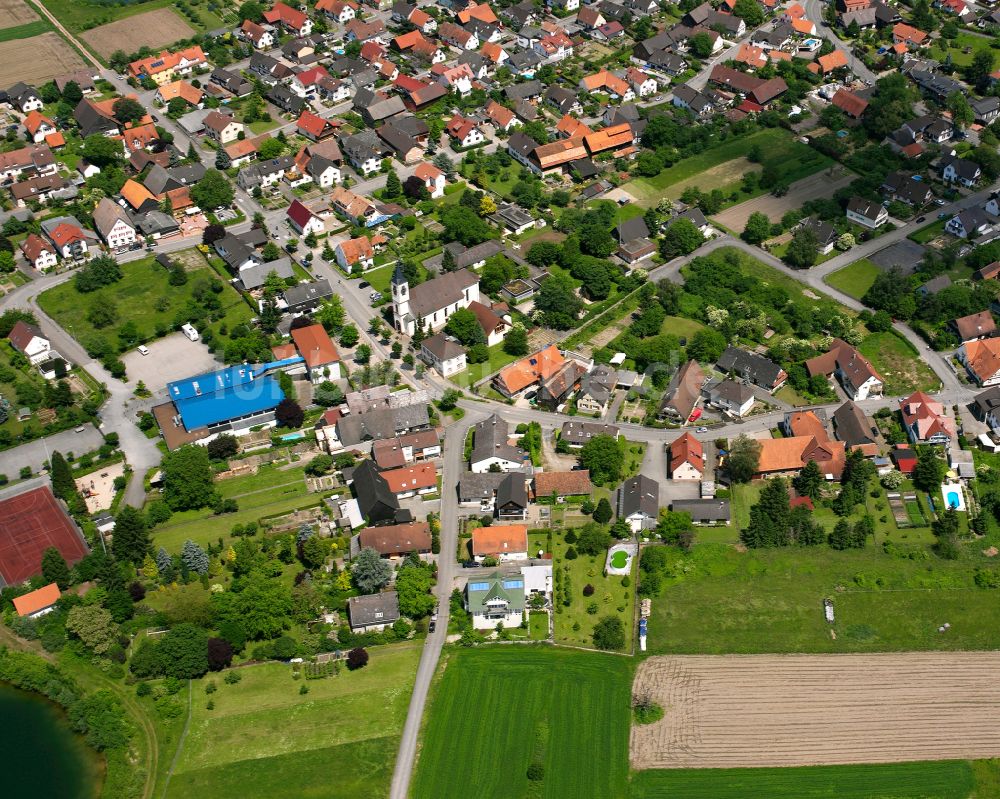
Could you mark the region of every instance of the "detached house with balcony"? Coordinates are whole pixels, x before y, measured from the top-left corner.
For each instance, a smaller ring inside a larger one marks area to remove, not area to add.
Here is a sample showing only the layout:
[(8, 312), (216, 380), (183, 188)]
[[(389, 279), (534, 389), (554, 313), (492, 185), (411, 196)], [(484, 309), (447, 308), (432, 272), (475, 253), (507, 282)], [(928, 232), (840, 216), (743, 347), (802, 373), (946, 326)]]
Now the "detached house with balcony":
[(518, 627), (522, 623), (525, 606), (525, 592), (523, 576), (519, 574), (506, 576), (496, 572), (488, 576), (471, 578), (466, 586), (465, 597), (466, 610), (471, 614), (474, 630), (494, 630), (499, 624), (506, 628)]
[(810, 376), (822, 375), (828, 378), (836, 377), (850, 399), (857, 401), (883, 396), (884, 380), (871, 364), (857, 349), (840, 339), (833, 339), (827, 353), (805, 361), (805, 366)]
[(109, 198), (103, 197), (97, 205), (93, 213), (94, 226), (97, 232), (112, 251), (123, 251), (132, 246), (136, 241), (136, 228), (123, 208)]

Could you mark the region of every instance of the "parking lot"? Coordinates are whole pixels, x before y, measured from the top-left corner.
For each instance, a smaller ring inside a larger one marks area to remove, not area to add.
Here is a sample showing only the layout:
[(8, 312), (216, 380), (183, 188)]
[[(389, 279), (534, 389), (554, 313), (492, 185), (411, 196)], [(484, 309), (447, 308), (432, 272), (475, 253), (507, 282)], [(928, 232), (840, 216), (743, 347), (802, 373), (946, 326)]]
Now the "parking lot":
[(151, 392), (155, 394), (163, 390), (168, 382), (182, 378), (213, 370), (220, 365), (201, 341), (193, 342), (189, 340), (180, 332), (176, 332), (158, 341), (148, 344), (149, 354), (144, 356), (134, 349), (123, 356), (130, 384), (135, 385), (141, 380)]

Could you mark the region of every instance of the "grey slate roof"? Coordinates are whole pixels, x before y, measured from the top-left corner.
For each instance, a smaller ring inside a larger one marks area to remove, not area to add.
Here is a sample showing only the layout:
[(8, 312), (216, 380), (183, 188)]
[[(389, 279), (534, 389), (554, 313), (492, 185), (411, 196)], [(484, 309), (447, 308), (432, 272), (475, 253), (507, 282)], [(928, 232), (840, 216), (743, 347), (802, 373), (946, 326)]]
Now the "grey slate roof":
[(348, 601), (348, 611), (351, 628), (357, 628), (381, 624), (390, 625), (400, 618), (398, 595), (396, 591), (388, 591), (382, 593), (352, 597)]
[(624, 482), (618, 491), (618, 517), (626, 518), (634, 514), (639, 513), (651, 519), (657, 519), (659, 508), (659, 482), (641, 474)]

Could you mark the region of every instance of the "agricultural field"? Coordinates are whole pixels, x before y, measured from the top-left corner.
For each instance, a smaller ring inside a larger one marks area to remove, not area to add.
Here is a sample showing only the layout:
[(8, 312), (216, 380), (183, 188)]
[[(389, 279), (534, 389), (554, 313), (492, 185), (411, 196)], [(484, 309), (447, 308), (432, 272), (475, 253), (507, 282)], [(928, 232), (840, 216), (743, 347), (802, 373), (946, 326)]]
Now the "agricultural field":
[(855, 299), (860, 300), (874, 283), (880, 271), (879, 267), (868, 259), (861, 259), (828, 275), (825, 280), (829, 285)]
[(831, 166), (830, 168), (803, 178), (793, 183), (786, 194), (780, 197), (766, 194), (731, 207), (712, 217), (729, 229), (739, 233), (743, 230), (751, 214), (759, 212), (764, 214), (774, 223), (778, 223), (786, 212), (800, 208), (807, 201), (831, 196), (835, 191), (850, 184), (856, 177), (842, 166)]
[(940, 380), (920, 356), (915, 347), (893, 331), (869, 334), (859, 346), (859, 351), (869, 359), (885, 380), (884, 392), (889, 396), (904, 395), (920, 390), (931, 392), (939, 389), (941, 384)]
[[(179, 14), (167, 7), (147, 11), (96, 27), (81, 34), (81, 38), (100, 56), (106, 59), (118, 49), (124, 49), (128, 52), (133, 52), (144, 46), (159, 48), (193, 35), (195, 31)], [(123, 47), (123, 42), (127, 42), (127, 46)]]
[[(924, 650), (983, 650), (1000, 648), (1000, 614), (994, 594), (973, 584), (974, 565), (987, 559), (971, 552), (958, 561), (940, 561), (918, 546), (913, 559), (905, 556), (911, 550), (901, 536), (892, 539), (906, 550), (896, 557), (870, 545), (865, 550), (835, 551), (824, 546), (741, 552), (725, 544), (699, 544), (688, 554), (678, 554), (665, 579), (665, 586), (653, 600), (648, 642), (650, 654), (681, 654), (830, 653)], [(823, 598), (834, 599), (836, 624), (830, 625), (823, 619)], [(946, 622), (951, 625), (944, 633), (938, 630)]]
[[(418, 643), (370, 649), (370, 664), (357, 672), (343, 671), (323, 679), (295, 680), (288, 664), (271, 663), (238, 669), (243, 680), (231, 686), (216, 674), (193, 682), (190, 727), (175, 762), (166, 797), (203, 796), (264, 799), (293, 796), (341, 799), (386, 795), (421, 649)], [(213, 681), (218, 689), (208, 697), (204, 686)], [(308, 694), (299, 694), (302, 685), (308, 686)], [(210, 698), (215, 708), (206, 708)]]
[[(481, 799), (566, 799), (623, 799), (627, 794), (627, 746), (632, 662), (626, 657), (521, 646), (447, 651), (444, 672), (436, 687), (425, 719), (423, 741), (411, 791), (414, 799), (431, 799), (469, 795)], [(530, 783), (525, 772), (534, 762), (543, 766), (543, 780)]]
[[(761, 171), (766, 165), (773, 165), (778, 171), (782, 180), (792, 183), (832, 164), (831, 160), (792, 137), (788, 132), (778, 129), (767, 129), (748, 136), (730, 140), (681, 161), (650, 178), (639, 177), (621, 187), (636, 199), (640, 206), (649, 207), (663, 197), (678, 199), (688, 187), (696, 187), (706, 193), (718, 188), (726, 193), (738, 187), (745, 173)], [(763, 149), (765, 161), (761, 164), (752, 164), (746, 157), (755, 144)]]
[(668, 711), (660, 722), (631, 728), (630, 758), (633, 768), (689, 768), (824, 765), (994, 757), (1000, 755), (1000, 729), (994, 721), (1000, 706), (1000, 687), (981, 677), (1000, 666), (999, 653), (973, 652), (852, 655), (730, 656), (653, 657), (639, 665), (633, 690), (636, 696), (647, 696)]
[(4, 29), (20, 27), (39, 20), (39, 17), (33, 9), (23, 0), (0, 0), (0, 28)]
[[(632, 774), (631, 794), (634, 799), (743, 799), (759, 795), (768, 799), (873, 799), (966, 799), (973, 789), (974, 770), (991, 761), (978, 761), (970, 766), (968, 761), (938, 761), (868, 765), (820, 766), (789, 768), (701, 769), (646, 770)], [(996, 794), (976, 792), (976, 796), (992, 796)]]
[[(84, 345), (98, 335), (113, 341), (120, 326), (132, 321), (137, 326), (141, 340), (146, 341), (162, 337), (172, 331), (179, 314), (183, 315), (198, 286), (208, 281), (221, 284), (223, 288), (218, 295), (222, 305), (222, 320), (230, 329), (249, 320), (253, 315), (251, 309), (228, 283), (222, 280), (207, 264), (188, 271), (189, 280), (182, 286), (169, 286), (169, 273), (151, 258), (127, 264), (122, 280), (95, 292), (82, 295), (75, 287), (74, 281), (68, 281), (41, 294), (39, 300), (42, 309)], [(89, 319), (87, 309), (111, 302), (117, 309), (117, 320), (109, 327), (97, 329)]]
[[(80, 34), (131, 17), (140, 16), (162, 9), (178, 20), (182, 20), (180, 12), (174, 13), (175, 3), (170, 0), (140, 0), (136, 2), (115, 4), (82, 0), (45, 0), (45, 6), (70, 32)], [(205, 30), (221, 26), (220, 11), (215, 10), (201, 0), (189, 0), (189, 4), (202, 20)], [(142, 43), (136, 38), (121, 39), (113, 50), (120, 48), (128, 52), (136, 51)], [(140, 27), (121, 31), (131, 36), (138, 36), (149, 32)], [(191, 34), (186, 34), (176, 38), (184, 38)]]
[(38, 86), (57, 75), (81, 69), (87, 66), (81, 56), (55, 32), (49, 31), (29, 38), (19, 38), (3, 42), (3, 56), (0, 60), (0, 85), (9, 86), (20, 81)]

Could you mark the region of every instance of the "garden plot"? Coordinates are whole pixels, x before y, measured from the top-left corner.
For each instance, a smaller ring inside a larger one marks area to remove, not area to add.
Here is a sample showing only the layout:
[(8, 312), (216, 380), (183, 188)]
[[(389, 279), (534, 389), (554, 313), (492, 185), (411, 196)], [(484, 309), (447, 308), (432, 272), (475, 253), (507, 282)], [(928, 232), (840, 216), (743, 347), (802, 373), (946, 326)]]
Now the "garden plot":
[(1000, 652), (853, 655), (727, 656), (654, 657), (640, 664), (634, 686), (635, 695), (648, 695), (666, 710), (662, 721), (631, 728), (630, 757), (633, 768), (711, 768), (820, 765), (998, 757), (1000, 749), (1000, 683), (987, 677), (1000, 667)]

